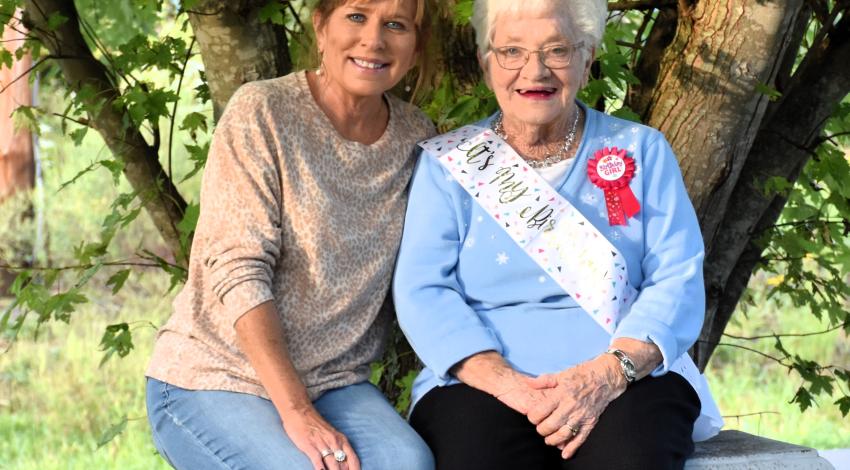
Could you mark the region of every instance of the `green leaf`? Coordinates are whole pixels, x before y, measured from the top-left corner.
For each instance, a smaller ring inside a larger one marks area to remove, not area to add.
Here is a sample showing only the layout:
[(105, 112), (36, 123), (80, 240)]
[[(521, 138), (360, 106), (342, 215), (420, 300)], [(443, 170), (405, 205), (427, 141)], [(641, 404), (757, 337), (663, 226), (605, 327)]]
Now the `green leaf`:
[(97, 450), (109, 443), (113, 440), (125, 430), (128, 422), (127, 416), (125, 414), (119, 421), (108, 428), (101, 436), (97, 443)]
[(112, 287), (112, 294), (114, 295), (118, 293), (123, 286), (127, 280), (131, 272), (129, 269), (125, 269), (119, 271), (114, 274), (107, 280), (106, 285)]
[(74, 145), (78, 147), (82, 144), (83, 140), (87, 134), (89, 128), (85, 126), (82, 126), (69, 133), (69, 135), (74, 143)]
[(802, 412), (811, 407), (814, 402), (813, 396), (803, 387), (801, 386), (797, 391), (795, 395), (789, 403), (796, 403), (799, 405), (801, 412)]
[(127, 356), (134, 347), (132, 340), (132, 336), (129, 327), (128, 323), (120, 323), (107, 326), (100, 343), (100, 350), (106, 352), (100, 363), (100, 367), (115, 354), (122, 358)]
[(192, 112), (185, 116), (180, 127), (180, 130), (187, 130), (193, 133), (199, 130), (206, 132), (207, 130), (207, 119), (205, 115), (201, 113), (197, 112)]
[(840, 398), (834, 402), (839, 408), (842, 415), (842, 417), (846, 417), (850, 411), (850, 396), (845, 396)]
[(755, 87), (755, 91), (768, 97), (770, 101), (775, 101), (779, 99), (783, 94), (771, 86), (763, 83), (762, 82), (758, 82)]
[(631, 109), (624, 105), (624, 106), (617, 110), (611, 113), (614, 116), (634, 122), (641, 123), (640, 116), (631, 110)]
[(401, 390), (395, 406), (396, 410), (400, 413), (406, 413), (410, 405), (412, 389), (414, 380), (418, 374), (418, 371), (414, 370), (410, 370), (403, 377), (396, 380), (395, 385)]
[(193, 169), (185, 176), (181, 179), (181, 183), (189, 179), (203, 169), (206, 163), (210, 146), (210, 142), (208, 140), (203, 146), (195, 145), (184, 145), (189, 154), (189, 160), (194, 163)]
[(53, 31), (68, 21), (69, 18), (65, 16), (58, 12), (53, 12), (48, 18), (47, 22), (47, 26), (48, 30)]
[(459, 0), (456, 4), (454, 10), (454, 18), (455, 24), (462, 26), (469, 24), (473, 12), (474, 0)]
[(114, 160), (103, 160), (99, 162), (101, 166), (109, 170), (112, 175), (114, 185), (118, 185), (125, 166), (122, 161)]
[(190, 203), (187, 207), (182, 219), (177, 225), (180, 241), (181, 249), (185, 258), (188, 259), (190, 244), (190, 240), (195, 230), (200, 212), (200, 206), (196, 203)]
[(16, 129), (25, 129), (38, 135), (40, 135), (40, 129), (38, 119), (35, 115), (41, 113), (38, 108), (30, 106), (20, 106), (13, 111), (12, 116), (13, 124)]
[(384, 372), (385, 367), (383, 363), (379, 362), (374, 362), (370, 364), (371, 372), (369, 382), (378, 387)]
[(0, 69), (7, 68), (11, 69), (14, 64), (14, 57), (12, 53), (8, 50), (4, 48), (0, 48), (0, 65)]
[(258, 15), (258, 19), (260, 23), (269, 22), (279, 25), (285, 25), (285, 19), (284, 13), (285, 9), (285, 5), (277, 0), (270, 1), (259, 10)]

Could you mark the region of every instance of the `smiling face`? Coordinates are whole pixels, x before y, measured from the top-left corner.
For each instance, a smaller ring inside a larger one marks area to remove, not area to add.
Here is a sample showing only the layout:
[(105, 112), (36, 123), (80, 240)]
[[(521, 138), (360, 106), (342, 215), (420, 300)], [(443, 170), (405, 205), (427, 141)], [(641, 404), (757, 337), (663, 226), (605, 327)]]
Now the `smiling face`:
[[(500, 65), (492, 51), (481, 61), (488, 85), (494, 92), (505, 120), (532, 126), (547, 126), (570, 117), (576, 95), (590, 67), (592, 55), (576, 49), (567, 68), (552, 69), (544, 65), (538, 53), (531, 53), (528, 62), (519, 70), (507, 70)], [(569, 25), (558, 21), (550, 11), (536, 14), (502, 15), (493, 23), (492, 49), (514, 46), (532, 51), (562, 46), (570, 46), (578, 42), (578, 36)]]
[(348, 1), (332, 11), (326, 18), (314, 14), (313, 20), (319, 50), (322, 54), (322, 68), (330, 86), (338, 86), (342, 91), (357, 97), (364, 97), (380, 95), (398, 83), (415, 63), (417, 52), (417, 37), (415, 20), (417, 7), (417, 0), (371, 0), (367, 1)]

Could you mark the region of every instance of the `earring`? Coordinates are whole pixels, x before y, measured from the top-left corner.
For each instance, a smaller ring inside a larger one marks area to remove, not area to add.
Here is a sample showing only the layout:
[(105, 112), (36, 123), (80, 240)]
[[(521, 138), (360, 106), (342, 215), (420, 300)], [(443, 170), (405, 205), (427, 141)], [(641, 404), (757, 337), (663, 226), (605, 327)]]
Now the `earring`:
[(411, 90), (412, 89), (410, 85), (405, 85), (404, 90), (404, 91), (409, 93)]

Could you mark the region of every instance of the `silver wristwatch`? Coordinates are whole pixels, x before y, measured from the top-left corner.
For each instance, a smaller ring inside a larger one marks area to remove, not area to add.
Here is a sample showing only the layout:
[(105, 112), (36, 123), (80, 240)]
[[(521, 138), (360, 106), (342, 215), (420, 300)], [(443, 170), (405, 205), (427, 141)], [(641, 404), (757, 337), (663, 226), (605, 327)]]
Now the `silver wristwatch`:
[(634, 364), (632, 360), (621, 350), (612, 348), (607, 350), (606, 353), (614, 355), (619, 361), (624, 375), (628, 383), (633, 383), (636, 379), (636, 369)]

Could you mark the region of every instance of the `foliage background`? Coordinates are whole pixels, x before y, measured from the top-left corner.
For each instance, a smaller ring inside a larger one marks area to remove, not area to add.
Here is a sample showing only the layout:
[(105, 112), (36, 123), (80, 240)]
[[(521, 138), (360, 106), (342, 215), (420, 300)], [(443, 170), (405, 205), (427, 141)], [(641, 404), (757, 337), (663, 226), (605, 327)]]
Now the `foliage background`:
[[(45, 218), (47, 238), (44, 246), (35, 246), (32, 260), (41, 266), (87, 266), (48, 273), (54, 284), (31, 298), (44, 302), (33, 310), (44, 322), (24, 321), (19, 309), (6, 310), (9, 300), (0, 301), (9, 323), (20, 328), (0, 328), (0, 387), (0, 468), (167, 468), (155, 456), (144, 417), (143, 374), (155, 328), (167, 318), (175, 285), (184, 273), (164, 260), (170, 256), (151, 220), (139, 209), (143, 197), (123, 197), (134, 192), (120, 175), (122, 167), (99, 136), (73, 121), (86, 118), (79, 94), (67, 91), (56, 68), (45, 67), (40, 72), (41, 105), (18, 116), (38, 132), (45, 181), (35, 194), (0, 207), (0, 250), (13, 250), (35, 239), (36, 222), (18, 219), (18, 209), (30, 202)], [(789, 201), (780, 224), (763, 235), (766, 256), (726, 334), (740, 336), (768, 335), (762, 340), (737, 340), (729, 336), (715, 354), (707, 373), (724, 415), (730, 416), (727, 427), (820, 448), (850, 447), (850, 429), (842, 415), (849, 408), (847, 378), (839, 374), (850, 365), (847, 331), (848, 302), (850, 183), (846, 134), (850, 127), (850, 106), (845, 99), (828, 125), (828, 133), (837, 136), (822, 145), (796, 185), (775, 178), (763, 190), (787, 195)], [(171, 132), (162, 132), (159, 156), (188, 200), (188, 232), (200, 177), (195, 172), (203, 163), (213, 115), (198, 55), (191, 56), (181, 82), (179, 70), (193, 37), (184, 15), (176, 16), (178, 4), (158, 1), (111, 2), (107, 11), (98, 0), (76, 0), (79, 11), (96, 32), (100, 59), (109, 53), (137, 83), (126, 87), (127, 99), (150, 141), (156, 128), (168, 130), (174, 121), (174, 146), (169, 140)], [(640, 23), (626, 15), (612, 18), (598, 66), (602, 79), (592, 81), (582, 98), (621, 116), (636, 118), (623, 104), (626, 85), (634, 80), (627, 67), (635, 58), (623, 43), (634, 34)], [(443, 129), (480, 117), (494, 107), (491, 94), (482, 86), (464, 90), (454, 77), (446, 75), (423, 106)], [(264, 20), (297, 26), (277, 2), (269, 2)], [(818, 336), (775, 338), (775, 333), (824, 331), (833, 330)], [(304, 53), (295, 42), (291, 50), (296, 62)], [(456, 13), (460, 22), (468, 2), (460, 2)], [(409, 377), (389, 377), (405, 388)], [(98, 262), (117, 260), (128, 265), (106, 266)], [(778, 93), (766, 85), (765, 94)]]

